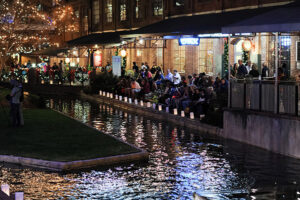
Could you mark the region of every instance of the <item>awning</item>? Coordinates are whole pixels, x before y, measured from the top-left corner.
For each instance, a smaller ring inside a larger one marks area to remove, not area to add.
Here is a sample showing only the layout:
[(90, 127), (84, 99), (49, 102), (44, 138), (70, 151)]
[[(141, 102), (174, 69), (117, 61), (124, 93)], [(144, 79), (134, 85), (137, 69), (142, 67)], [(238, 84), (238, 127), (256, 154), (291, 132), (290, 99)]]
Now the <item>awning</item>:
[(170, 34), (172, 35), (176, 34), (177, 35), (194, 35), (198, 34), (221, 33), (222, 31), (222, 27), (228, 25), (239, 22), (239, 21), (244, 20), (269, 11), (277, 7), (263, 7), (265, 8), (251, 9), (241, 10), (237, 11), (233, 11), (218, 13), (200, 15), (188, 16), (167, 19), (141, 28), (131, 32), (125, 36), (134, 35), (136, 36), (141, 35), (151, 34), (164, 35)]
[(126, 31), (121, 31), (117, 32), (108, 32), (100, 33), (90, 34), (86, 36), (81, 37), (67, 42), (69, 46), (79, 46), (98, 45), (103, 45), (108, 44), (119, 43), (121, 42), (121, 38), (120, 36), (121, 34), (125, 34), (128, 32)]
[(222, 27), (222, 33), (236, 33), (271, 32), (289, 32), (300, 31), (300, 2), (298, 1), (275, 9), (270, 11), (239, 22), (229, 25)]

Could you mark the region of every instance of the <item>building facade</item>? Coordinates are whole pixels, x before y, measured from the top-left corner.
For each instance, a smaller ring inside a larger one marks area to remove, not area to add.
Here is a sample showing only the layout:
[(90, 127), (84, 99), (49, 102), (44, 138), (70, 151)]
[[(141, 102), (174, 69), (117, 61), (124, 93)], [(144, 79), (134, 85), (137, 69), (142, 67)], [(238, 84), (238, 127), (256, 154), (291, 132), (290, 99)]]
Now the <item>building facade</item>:
[[(274, 36), (270, 33), (258, 33), (250, 36), (233, 38), (229, 42), (224, 38), (201, 38), (199, 46), (180, 46), (177, 39), (163, 39), (162, 35), (147, 35), (144, 39), (140, 36), (133, 41), (121, 47), (126, 51), (127, 69), (131, 69), (132, 62), (136, 62), (140, 66), (143, 62), (147, 62), (149, 66), (158, 65), (165, 69), (178, 70), (181, 74), (185, 75), (204, 72), (213, 75), (224, 75), (224, 49), (225, 43), (229, 43), (230, 52), (233, 52), (229, 60), (230, 65), (236, 63), (238, 59), (242, 59), (244, 51), (244, 43), (250, 41), (251, 47), (248, 51), (249, 60), (261, 67), (262, 63), (266, 63), (272, 69), (275, 63), (274, 52), (275, 43)], [(74, 6), (75, 10), (79, 9), (81, 27), (79, 36), (94, 33), (134, 30), (166, 19), (186, 16), (225, 12), (283, 5), (293, 1), (287, 0), (181, 0), (92, 0), (88, 1), (78, 0), (74, 0), (79, 6)], [(290, 74), (298, 73), (296, 57), (296, 42), (300, 40), (297, 34), (289, 35), (282, 35), (280, 38), (280, 63), (287, 63)], [(100, 50), (102, 54), (102, 61), (103, 65), (111, 61), (112, 56), (116, 54), (116, 47), (102, 47)]]

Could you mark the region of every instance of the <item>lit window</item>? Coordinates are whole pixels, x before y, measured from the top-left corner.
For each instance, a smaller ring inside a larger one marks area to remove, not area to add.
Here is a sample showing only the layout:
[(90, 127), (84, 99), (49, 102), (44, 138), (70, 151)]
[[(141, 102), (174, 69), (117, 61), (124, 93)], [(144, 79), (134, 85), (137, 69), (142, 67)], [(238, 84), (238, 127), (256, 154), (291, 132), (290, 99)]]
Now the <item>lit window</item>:
[(291, 46), (291, 37), (289, 36), (282, 36), (280, 37), (281, 41), (281, 45), (284, 47), (288, 47)]
[(105, 9), (106, 21), (107, 23), (111, 23), (112, 21), (112, 14), (113, 16), (112, 12), (113, 8), (112, 7), (112, 0), (107, 0)]
[(122, 21), (126, 21), (127, 19), (127, 7), (126, 2), (127, 4), (126, 0), (120, 0), (120, 20)]
[(179, 72), (184, 73), (185, 71), (185, 64), (186, 66), (185, 59), (186, 50), (185, 46), (179, 46), (178, 40), (172, 40), (173, 44), (172, 43), (173, 57), (173, 70), (177, 70)]
[(213, 70), (213, 65), (214, 67), (213, 58), (213, 39), (201, 39), (200, 42), (200, 46), (196, 48), (198, 48), (198, 59), (199, 57), (198, 72), (200, 73), (204, 72), (207, 74), (215, 72)]
[(141, 0), (136, 0), (135, 3), (136, 1), (135, 10), (135, 15), (136, 19), (142, 18), (142, 15), (141, 10), (142, 12), (141, 5)]
[(153, 15), (155, 16), (159, 16), (163, 15), (163, 4), (162, 0), (153, 0)]
[(100, 13), (99, 0), (94, 0), (93, 2), (93, 6), (92, 11), (93, 15), (92, 17), (93, 25), (98, 25), (100, 21)]

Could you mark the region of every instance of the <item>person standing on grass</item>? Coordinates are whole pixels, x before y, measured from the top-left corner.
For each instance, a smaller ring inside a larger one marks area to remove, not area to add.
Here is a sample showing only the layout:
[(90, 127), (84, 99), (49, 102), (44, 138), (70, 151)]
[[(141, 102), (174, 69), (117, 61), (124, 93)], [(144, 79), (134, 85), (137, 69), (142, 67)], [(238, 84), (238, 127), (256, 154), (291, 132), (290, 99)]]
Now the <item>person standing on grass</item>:
[(20, 114), (20, 99), (22, 95), (22, 88), (19, 87), (20, 85), (18, 81), (14, 80), (15, 81), (12, 81), (13, 88), (10, 95), (11, 97), (11, 108), (12, 120), (12, 124), (15, 128), (16, 127), (21, 125)]
[(20, 125), (23, 126), (24, 126), (24, 122), (23, 111), (23, 106), (24, 96), (24, 92), (22, 82), (21, 84), (20, 82), (18, 87), (21, 89), (20, 104), (19, 108), (20, 118)]

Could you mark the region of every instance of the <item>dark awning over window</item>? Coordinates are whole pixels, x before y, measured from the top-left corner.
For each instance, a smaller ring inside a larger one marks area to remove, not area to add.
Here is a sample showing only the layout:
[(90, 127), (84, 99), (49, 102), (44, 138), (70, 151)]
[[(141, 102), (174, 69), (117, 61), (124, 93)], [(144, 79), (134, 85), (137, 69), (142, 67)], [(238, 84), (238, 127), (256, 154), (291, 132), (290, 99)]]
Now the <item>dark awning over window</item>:
[(125, 34), (128, 32), (124, 31), (119, 31), (121, 32), (110, 32), (102, 33), (92, 34), (75, 39), (67, 42), (69, 46), (79, 46), (94, 45), (99, 44), (97, 45), (102, 45), (115, 43), (119, 43), (121, 42), (121, 38), (120, 36), (121, 34)]
[(223, 33), (238, 33), (261, 32), (289, 32), (300, 31), (300, 2), (298, 1), (285, 6), (280, 7), (270, 11), (253, 17), (249, 19), (243, 20), (231, 25), (225, 26), (221, 29)]
[(277, 7), (264, 7), (266, 8), (250, 9), (218, 13), (209, 14), (201, 15), (187, 16), (175, 18), (171, 18), (166, 20), (161, 21), (157, 23), (146, 26), (134, 31), (132, 31), (129, 33), (133, 35), (154, 34), (176, 34), (180, 35), (181, 34), (192, 35), (199, 34), (218, 33), (222, 33), (222, 27), (228, 25), (238, 22), (269, 11)]

